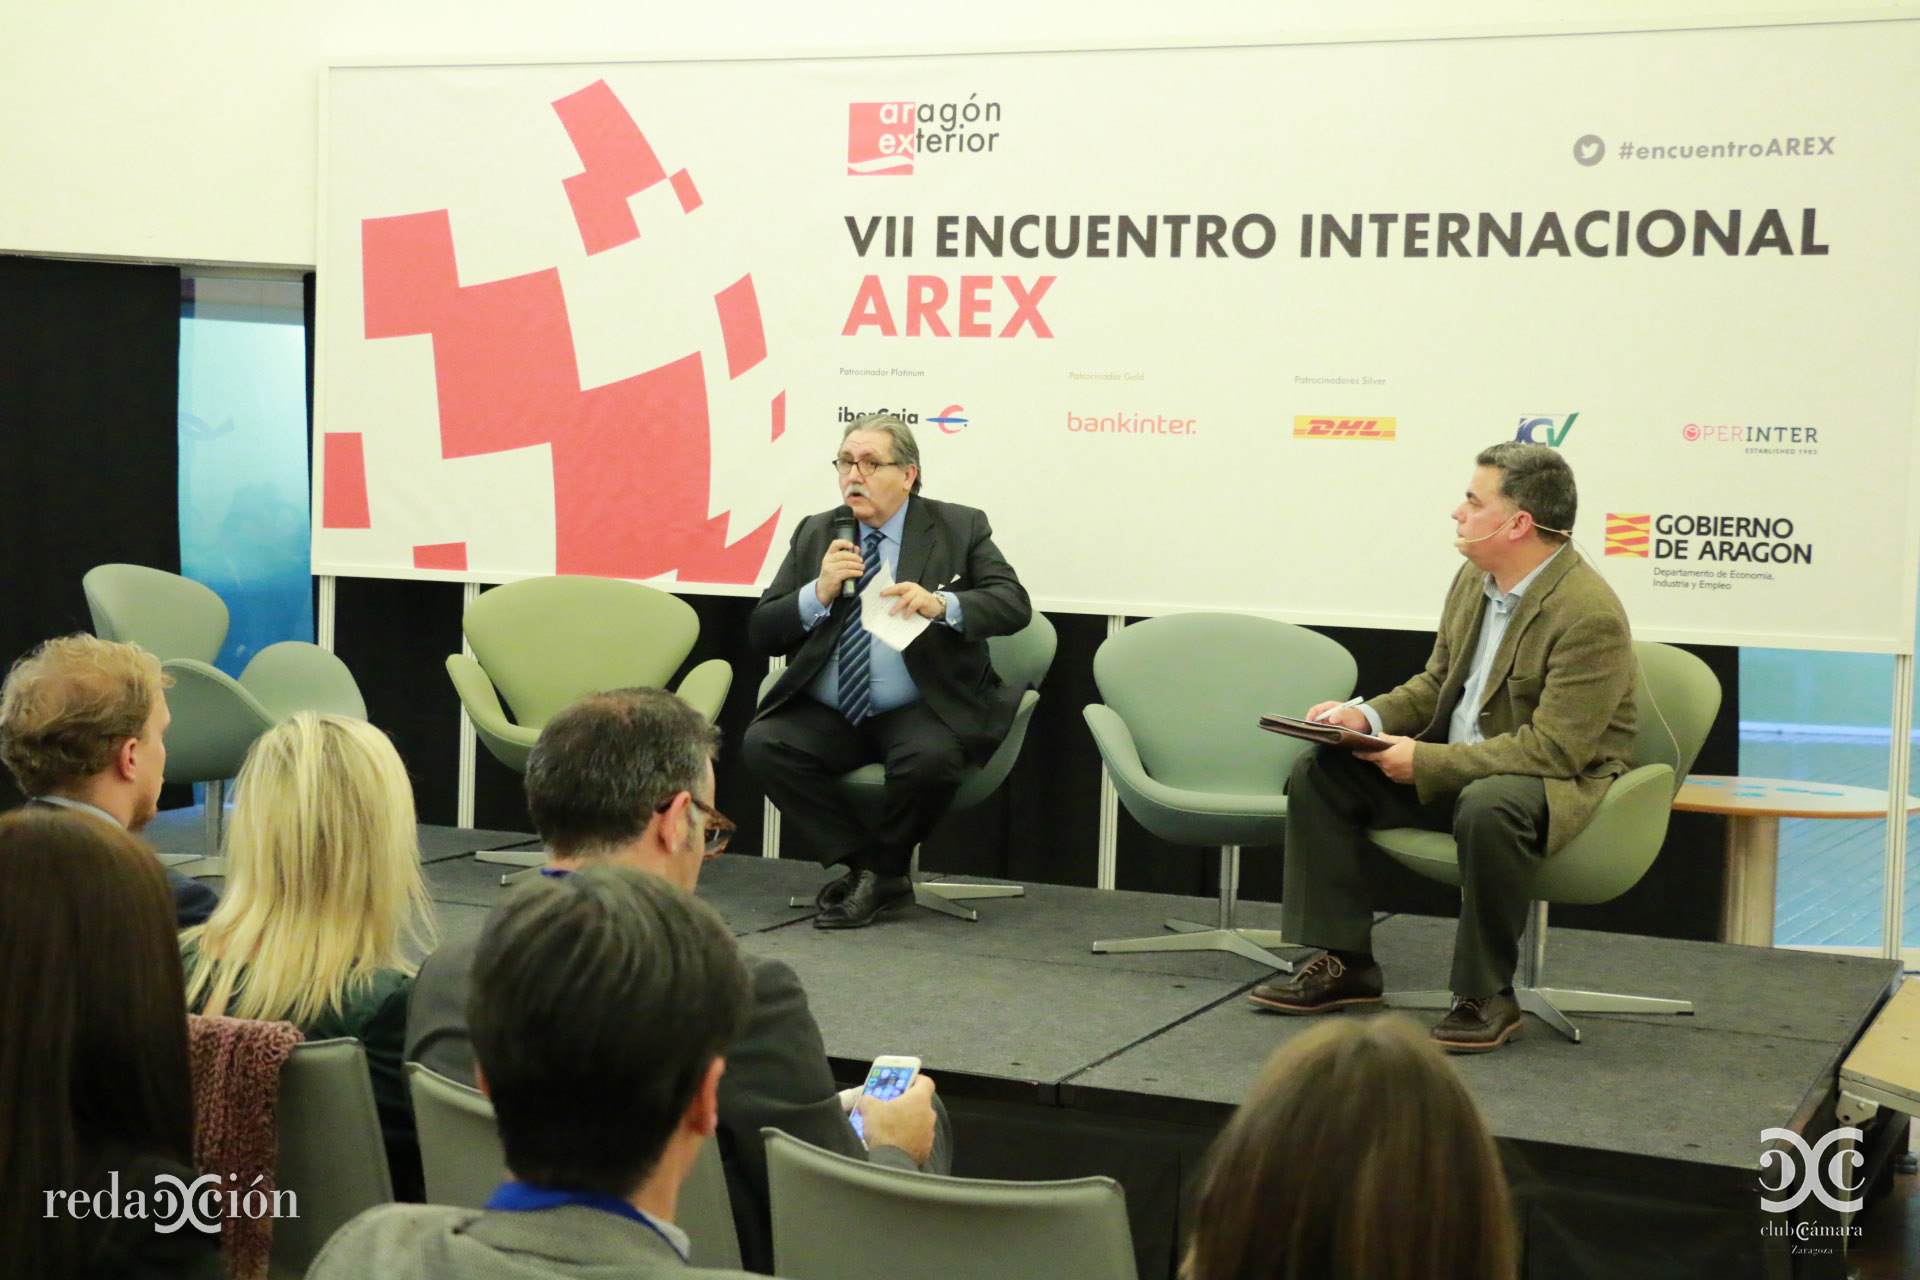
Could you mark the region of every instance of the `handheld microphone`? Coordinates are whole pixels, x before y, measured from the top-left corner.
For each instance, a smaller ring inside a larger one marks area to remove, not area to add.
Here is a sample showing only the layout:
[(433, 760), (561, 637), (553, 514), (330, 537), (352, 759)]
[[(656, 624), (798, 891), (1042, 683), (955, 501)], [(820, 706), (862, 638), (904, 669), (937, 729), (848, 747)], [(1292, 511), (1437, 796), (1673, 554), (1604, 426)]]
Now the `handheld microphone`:
[[(832, 512), (832, 539), (857, 543), (857, 521), (850, 507), (843, 504)], [(843, 598), (852, 598), (858, 594), (858, 581), (850, 578), (842, 582), (839, 595)]]

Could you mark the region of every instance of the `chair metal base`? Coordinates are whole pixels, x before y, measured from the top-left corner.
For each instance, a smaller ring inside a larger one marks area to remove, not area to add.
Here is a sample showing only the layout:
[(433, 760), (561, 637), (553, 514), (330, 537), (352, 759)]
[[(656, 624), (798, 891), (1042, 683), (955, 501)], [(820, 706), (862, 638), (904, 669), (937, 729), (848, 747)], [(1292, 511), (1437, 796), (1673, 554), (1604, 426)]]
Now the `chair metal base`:
[(547, 856), (545, 849), (532, 850), (478, 850), (474, 855), (477, 862), (524, 868), (524, 870), (503, 874), (499, 880), (503, 887), (518, 883), (538, 873), (539, 869), (546, 864)]
[(164, 867), (189, 877), (225, 876), (226, 859), (222, 855), (226, 818), (226, 780), (204, 782), (204, 808), (203, 817), (207, 852), (203, 855), (187, 854), (162, 854), (157, 857)]
[[(1524, 1012), (1531, 1013), (1574, 1043), (1581, 1042), (1581, 1030), (1566, 1015), (1570, 1013), (1617, 1013), (1693, 1015), (1694, 1009), (1690, 1001), (1556, 988), (1537, 988), (1515, 985), (1515, 999)], [(1390, 1007), (1450, 1009), (1454, 1001), (1453, 993), (1443, 990), (1387, 993), (1386, 1002)]]
[(1172, 918), (1162, 923), (1174, 935), (1097, 941), (1091, 945), (1094, 953), (1163, 952), (1210, 950), (1230, 952), (1287, 974), (1294, 971), (1295, 965), (1269, 952), (1268, 947), (1296, 945), (1284, 939), (1280, 930), (1240, 928), (1236, 924), (1240, 846), (1222, 845), (1219, 854), (1218, 922), (1213, 926)]
[(1289, 945), (1278, 930), (1220, 928), (1171, 918), (1163, 923), (1172, 934), (1128, 939), (1094, 941), (1091, 950), (1096, 953), (1170, 952), (1208, 950), (1228, 952), (1287, 973), (1293, 972), (1295, 965), (1271, 953), (1266, 947)]
[[(1531, 906), (1528, 922), (1521, 938), (1519, 967), (1514, 984), (1515, 999), (1523, 1011), (1531, 1013), (1574, 1043), (1581, 1041), (1581, 1031), (1566, 1015), (1570, 1013), (1613, 1013), (1694, 1015), (1693, 1003), (1685, 1000), (1534, 986), (1544, 970), (1548, 903), (1536, 900)], [(1451, 1008), (1454, 997), (1448, 990), (1387, 992), (1387, 1005), (1405, 1008)]]
[[(957, 904), (962, 901), (996, 898), (1023, 897), (1026, 891), (1024, 885), (992, 884), (975, 884), (952, 882), (927, 881), (914, 883), (914, 898), (916, 905), (968, 922), (978, 922), (978, 912)], [(791, 896), (788, 901), (789, 908), (805, 908), (815, 906), (815, 896)], [(920, 849), (916, 845), (910, 866), (909, 876), (918, 875)]]

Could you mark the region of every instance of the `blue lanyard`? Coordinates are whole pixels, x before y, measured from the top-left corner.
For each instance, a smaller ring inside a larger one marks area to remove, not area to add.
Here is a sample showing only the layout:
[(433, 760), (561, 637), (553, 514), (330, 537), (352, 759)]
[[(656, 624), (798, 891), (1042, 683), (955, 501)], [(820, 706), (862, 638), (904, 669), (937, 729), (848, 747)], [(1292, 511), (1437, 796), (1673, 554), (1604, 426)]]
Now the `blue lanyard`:
[(657, 1224), (627, 1201), (599, 1193), (553, 1189), (510, 1179), (499, 1186), (484, 1206), (488, 1211), (527, 1212), (544, 1210), (567, 1205), (581, 1205), (617, 1215), (640, 1224), (656, 1234), (684, 1261), (679, 1249)]

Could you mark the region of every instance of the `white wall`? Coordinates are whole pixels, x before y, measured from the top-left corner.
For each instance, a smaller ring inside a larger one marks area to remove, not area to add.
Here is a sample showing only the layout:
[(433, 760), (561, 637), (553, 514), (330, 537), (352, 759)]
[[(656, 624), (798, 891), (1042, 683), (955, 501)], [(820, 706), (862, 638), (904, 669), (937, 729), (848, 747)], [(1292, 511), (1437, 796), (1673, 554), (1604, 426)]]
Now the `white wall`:
[(1548, 8), (1532, 0), (1472, 0), (1444, 7), (1427, 0), (1347, 0), (1338, 4), (1241, 0), (1079, 0), (968, 0), (942, 5), (919, 0), (835, 0), (827, 5), (775, 0), (335, 0), (298, 6), (279, 0), (84, 0), (78, 3), (0, 0), (0, 252), (306, 267), (315, 261), (315, 144), (322, 68), (363, 63), (515, 62), (1148, 46), (1737, 24), (1764, 21), (1915, 15), (1916, 3), (1763, 9), (1737, 0), (1587, 0)]

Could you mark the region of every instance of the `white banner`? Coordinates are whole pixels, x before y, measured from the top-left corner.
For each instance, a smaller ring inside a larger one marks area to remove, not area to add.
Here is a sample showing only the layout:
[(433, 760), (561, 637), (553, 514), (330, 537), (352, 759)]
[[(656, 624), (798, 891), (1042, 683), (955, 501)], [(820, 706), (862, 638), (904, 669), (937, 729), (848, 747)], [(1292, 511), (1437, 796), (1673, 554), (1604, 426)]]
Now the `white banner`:
[(1456, 559), (1449, 520), (1482, 446), (1517, 437), (1560, 446), (1580, 480), (1579, 540), (1616, 586), (1642, 638), (1895, 652), (1911, 647), (1917, 551), (1914, 391), (1920, 328), (1920, 242), (1911, 231), (1920, 161), (1920, 25), (1880, 24), (1242, 49), (578, 66), (333, 69), (324, 121), (316, 573), (501, 581), (558, 571), (648, 579), (691, 592), (751, 593), (773, 573), (797, 519), (838, 502), (829, 465), (843, 421), (885, 407), (916, 426), (927, 494), (986, 508), (1001, 546), (1043, 607), (1103, 614), (1222, 608), (1327, 624), (1430, 628)]

